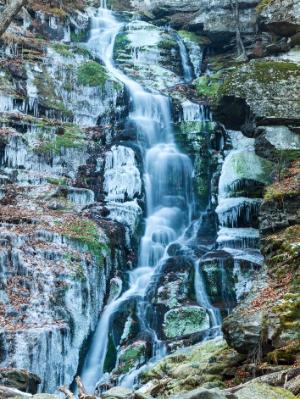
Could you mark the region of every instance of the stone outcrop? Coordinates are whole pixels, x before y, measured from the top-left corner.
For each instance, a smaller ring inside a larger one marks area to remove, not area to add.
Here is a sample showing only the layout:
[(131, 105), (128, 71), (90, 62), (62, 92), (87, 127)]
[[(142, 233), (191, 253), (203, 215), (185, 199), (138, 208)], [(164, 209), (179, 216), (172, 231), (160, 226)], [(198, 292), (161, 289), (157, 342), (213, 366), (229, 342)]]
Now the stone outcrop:
[(286, 37), (290, 37), (292, 44), (299, 44), (300, 21), (300, 17), (299, 6), (297, 0), (290, 0), (278, 1), (273, 1), (261, 2), (261, 4), (258, 8), (259, 14), (259, 22), (262, 29), (271, 32), (276, 35)]
[[(133, 7), (138, 9), (151, 19), (161, 24), (168, 23), (177, 29), (184, 29), (194, 31), (199, 34), (203, 34), (213, 42), (214, 46), (221, 47), (229, 44), (236, 32), (236, 22), (233, 3), (229, 1), (218, 1), (220, 0), (210, 1), (205, 0), (197, 1), (152, 1), (148, 2), (141, 0), (132, 0), (131, 3)], [(255, 7), (258, 3), (256, 0), (238, 1), (240, 12), (240, 24), (243, 35), (252, 35), (255, 31), (256, 14)]]
[(14, 388), (20, 391), (33, 394), (37, 393), (39, 384), (41, 383), (41, 379), (36, 375), (31, 373), (26, 370), (12, 369), (0, 369), (0, 384), (3, 386)]

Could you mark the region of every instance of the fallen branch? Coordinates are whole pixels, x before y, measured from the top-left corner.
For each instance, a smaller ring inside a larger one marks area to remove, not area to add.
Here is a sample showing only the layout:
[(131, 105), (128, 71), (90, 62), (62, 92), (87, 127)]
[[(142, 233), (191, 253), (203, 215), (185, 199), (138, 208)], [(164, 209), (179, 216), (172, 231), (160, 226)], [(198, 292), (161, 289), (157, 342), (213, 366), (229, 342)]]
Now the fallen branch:
[(67, 387), (63, 386), (62, 386), (58, 388), (59, 391), (65, 394), (66, 398), (67, 399), (75, 399), (74, 395), (73, 394)]
[(0, 15), (0, 38), (5, 33), (13, 19), (19, 12), (22, 8), (23, 6), (27, 5), (28, 1), (29, 0), (10, 0), (5, 8)]

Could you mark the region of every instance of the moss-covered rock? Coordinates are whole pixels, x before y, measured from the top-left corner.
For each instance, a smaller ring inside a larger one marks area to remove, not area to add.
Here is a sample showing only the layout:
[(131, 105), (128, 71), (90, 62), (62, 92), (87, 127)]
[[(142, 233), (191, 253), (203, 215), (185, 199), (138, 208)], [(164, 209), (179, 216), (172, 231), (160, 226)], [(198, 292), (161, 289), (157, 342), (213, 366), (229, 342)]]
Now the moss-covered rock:
[(232, 151), (225, 160), (222, 171), (219, 184), (219, 191), (222, 196), (233, 196), (235, 191), (243, 190), (250, 185), (261, 184), (266, 185), (272, 182), (273, 163), (256, 155), (254, 151)]
[(132, 369), (144, 363), (146, 358), (147, 348), (147, 343), (144, 341), (137, 341), (132, 344), (122, 349), (118, 357), (117, 362), (117, 366), (115, 370), (114, 369), (114, 374), (119, 375), (128, 373)]
[(299, 121), (300, 109), (300, 104), (298, 98), (298, 94), (300, 87), (300, 66), (292, 62), (266, 59), (264, 60), (253, 60), (247, 64), (245, 64), (231, 68), (226, 74), (223, 81), (218, 90), (218, 94), (219, 98), (227, 100), (227, 106), (234, 103), (235, 98), (244, 100), (258, 120), (278, 120)]
[(175, 128), (176, 141), (181, 149), (193, 159), (195, 174), (194, 183), (195, 181), (195, 192), (197, 193), (200, 207), (205, 209), (207, 205), (210, 192), (210, 183), (212, 174), (217, 167), (218, 162), (217, 158), (213, 156), (213, 140), (218, 136), (216, 122), (206, 121), (182, 121), (176, 124)]
[(36, 375), (31, 373), (26, 370), (9, 368), (0, 369), (0, 384), (9, 387), (17, 389), (20, 391), (34, 394), (38, 391), (38, 386), (41, 382), (40, 378)]
[(164, 323), (163, 327), (164, 333), (167, 339), (172, 339), (202, 331), (209, 328), (209, 319), (204, 309), (198, 306), (187, 306), (183, 307), (172, 309), (165, 314), (164, 319)]
[(209, 388), (216, 387), (223, 388), (226, 377), (234, 375), (236, 366), (241, 362), (244, 356), (239, 355), (233, 350), (229, 349), (223, 340), (219, 338), (212, 340), (187, 348), (183, 350), (179, 350), (161, 360), (158, 364), (142, 373), (141, 378), (142, 385), (141, 392), (146, 395), (152, 395), (156, 397), (169, 397), (176, 394), (182, 394), (185, 392), (190, 391), (201, 386)]
[(249, 399), (250, 397), (253, 399), (296, 399), (295, 395), (285, 389), (278, 387), (273, 387), (269, 385), (260, 383), (250, 383), (235, 393), (238, 399)]

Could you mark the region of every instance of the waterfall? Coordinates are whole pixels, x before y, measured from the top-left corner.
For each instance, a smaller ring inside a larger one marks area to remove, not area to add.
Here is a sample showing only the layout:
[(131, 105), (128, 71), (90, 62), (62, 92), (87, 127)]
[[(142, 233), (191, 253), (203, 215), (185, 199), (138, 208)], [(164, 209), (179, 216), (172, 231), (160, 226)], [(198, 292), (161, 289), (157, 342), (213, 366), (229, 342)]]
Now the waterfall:
[[(115, 38), (123, 26), (115, 18), (112, 12), (106, 9), (105, 1), (101, 1), (101, 6), (92, 20), (91, 36), (87, 47), (102, 60), (110, 75), (124, 83), (128, 90), (131, 100), (131, 108), (129, 118), (131, 124), (136, 126), (139, 133), (139, 140), (144, 156), (144, 179), (147, 202), (147, 215), (145, 223), (145, 232), (141, 242), (137, 269), (129, 272), (129, 289), (106, 306), (101, 316), (90, 347), (85, 360), (81, 376), (87, 391), (93, 392), (103, 373), (111, 321), (120, 306), (130, 299), (138, 301), (138, 318), (143, 330), (148, 332), (152, 340), (152, 359), (157, 359), (165, 353), (164, 345), (158, 339), (155, 331), (151, 328), (147, 319), (147, 292), (154, 276), (158, 274), (163, 261), (168, 258), (167, 251), (169, 244), (181, 238), (189, 225), (193, 214), (193, 191), (192, 187), (193, 171), (192, 163), (189, 157), (180, 152), (175, 144), (172, 123), (171, 103), (169, 98), (158, 93), (148, 93), (142, 86), (131, 79), (114, 66), (113, 53)], [(182, 50), (184, 46), (180, 41), (186, 80), (190, 80), (192, 76), (191, 69), (188, 65), (186, 51)], [(124, 385), (132, 384), (136, 372), (124, 379)], [(127, 205), (119, 195), (119, 208)], [(211, 325), (217, 325), (214, 314)], [(108, 208), (110, 205), (111, 193), (109, 189)], [(203, 306), (210, 304), (204, 301)], [(208, 311), (211, 315), (211, 305)], [(196, 287), (202, 290), (204, 287)]]
[(180, 36), (177, 33), (176, 38), (179, 47), (182, 64), (184, 80), (186, 83), (190, 83), (193, 79), (193, 69), (192, 69), (190, 61), (188, 52), (184, 43)]

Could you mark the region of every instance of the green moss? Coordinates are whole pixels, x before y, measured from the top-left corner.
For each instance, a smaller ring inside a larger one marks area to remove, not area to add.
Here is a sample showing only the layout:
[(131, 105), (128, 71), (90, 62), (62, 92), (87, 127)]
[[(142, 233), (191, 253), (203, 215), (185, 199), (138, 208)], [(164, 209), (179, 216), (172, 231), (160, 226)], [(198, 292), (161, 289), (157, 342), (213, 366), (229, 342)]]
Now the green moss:
[(119, 359), (118, 375), (119, 374), (124, 374), (130, 371), (130, 369), (134, 367), (137, 363), (139, 363), (140, 359), (145, 356), (145, 346), (146, 345), (143, 344), (139, 345), (133, 345), (125, 350), (121, 355)]
[(48, 177), (47, 180), (48, 183), (54, 185), (62, 186), (66, 186), (67, 184), (66, 179), (64, 178), (56, 178)]
[(83, 86), (89, 86), (94, 87), (98, 86), (102, 87), (106, 82), (108, 78), (108, 76), (104, 67), (98, 63), (94, 61), (89, 61), (79, 66), (77, 73), (77, 79), (79, 84)]
[[(299, 292), (293, 292), (295, 293), (290, 292), (289, 294), (286, 294), (282, 301), (277, 305), (273, 309), (274, 313), (278, 314), (279, 316), (282, 330), (289, 331), (290, 335), (293, 331), (296, 339), (300, 339), (300, 301)], [(298, 255), (300, 255), (300, 247), (298, 250)], [(300, 351), (300, 341), (299, 343), (298, 351)]]
[(214, 99), (218, 97), (220, 88), (221, 86), (220, 76), (218, 73), (209, 76), (207, 75), (199, 77), (195, 82), (195, 86), (198, 94), (199, 96), (206, 97), (213, 100)]
[(88, 36), (88, 31), (80, 30), (75, 31), (71, 32), (71, 41), (77, 43), (83, 42), (87, 40)]
[(42, 142), (35, 149), (36, 152), (47, 153), (53, 153), (57, 155), (61, 154), (62, 148), (82, 148), (85, 144), (85, 136), (82, 130), (78, 127), (74, 125), (65, 125), (64, 129), (64, 133), (61, 135), (56, 135), (52, 141), (48, 139)]
[(199, 307), (192, 306), (190, 307), (184, 307), (172, 309), (165, 314), (164, 323), (163, 328), (165, 336), (169, 339), (175, 338), (179, 336), (186, 335), (198, 332), (208, 327), (207, 324), (206, 314), (204, 310)]
[(115, 345), (114, 342), (112, 334), (109, 334), (107, 351), (105, 360), (104, 365), (104, 372), (111, 372), (114, 368), (116, 363), (117, 357), (117, 350)]
[(244, 84), (246, 85), (253, 81), (252, 85), (255, 86), (255, 81), (263, 85), (271, 85), (276, 82), (285, 81), (290, 78), (293, 79), (300, 77), (300, 65), (291, 62), (285, 61), (261, 60), (254, 60), (245, 65), (233, 67), (229, 69), (222, 84), (219, 89), (219, 95), (231, 95), (232, 93), (237, 94), (244, 95), (245, 87), (244, 89)]
[(46, 68), (43, 68), (43, 73), (35, 76), (34, 81), (34, 85), (37, 87), (40, 99), (41, 104), (46, 108), (55, 110), (62, 113), (65, 117), (72, 117), (72, 113), (65, 105), (60, 97), (56, 93), (55, 89), (56, 85), (52, 78), (47, 71)]
[(86, 58), (92, 59), (93, 57), (91, 52), (86, 48), (80, 45), (76, 45), (78, 46), (74, 47), (74, 53), (75, 53), (82, 56)]
[(193, 32), (188, 31), (184, 30), (182, 30), (178, 32), (181, 37), (188, 40), (196, 43), (200, 45), (207, 45), (211, 44), (211, 42), (209, 38), (205, 36), (200, 36)]
[(283, 61), (279, 62), (277, 61), (267, 60), (265, 61), (258, 61), (253, 64), (254, 70), (253, 72), (256, 79), (260, 82), (275, 82), (278, 80), (282, 80), (286, 79), (287, 75), (291, 74), (295, 74), (295, 76), (300, 76), (300, 65), (291, 62)]
[(256, 5), (256, 10), (258, 13), (262, 12), (265, 8), (274, 3), (275, 0), (261, 0), (257, 6)]
[(161, 40), (158, 44), (158, 48), (166, 50), (171, 50), (177, 47), (177, 42), (175, 40), (169, 39), (163, 39), (165, 40)]
[(128, 35), (125, 33), (119, 33), (116, 38), (115, 40), (114, 47), (114, 59), (118, 59), (119, 57), (119, 52), (124, 53), (129, 49), (130, 41), (128, 38)]
[(107, 244), (102, 242), (99, 234), (97, 226), (95, 222), (89, 219), (79, 219), (72, 222), (63, 225), (59, 222), (58, 224), (63, 228), (63, 234), (87, 247), (88, 252), (90, 252), (96, 259), (98, 264), (100, 265), (102, 260), (103, 252), (108, 250)]
[(74, 54), (72, 53), (72, 49), (68, 45), (60, 43), (56, 43), (52, 45), (52, 47), (56, 52), (62, 56), (69, 58), (74, 58)]
[(296, 399), (296, 397), (289, 391), (282, 388), (276, 387), (271, 386), (263, 383), (254, 382), (245, 386), (245, 387), (238, 391), (238, 395), (239, 399), (246, 399), (250, 398), (261, 399)]

